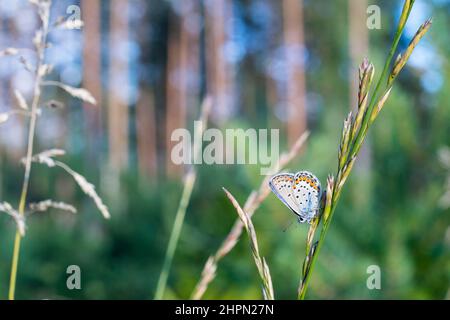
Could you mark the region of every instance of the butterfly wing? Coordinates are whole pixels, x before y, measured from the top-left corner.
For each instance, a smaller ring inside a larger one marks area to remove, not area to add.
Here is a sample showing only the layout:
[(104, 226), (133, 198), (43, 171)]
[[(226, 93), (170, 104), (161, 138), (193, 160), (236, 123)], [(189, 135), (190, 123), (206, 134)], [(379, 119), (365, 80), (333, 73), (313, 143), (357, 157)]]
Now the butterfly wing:
[(294, 175), (287, 173), (282, 173), (274, 176), (269, 180), (269, 185), (274, 194), (289, 208), (297, 215), (299, 215), (298, 204), (294, 197), (293, 189), (294, 181)]
[(321, 190), (320, 181), (312, 174), (306, 171), (299, 171), (294, 177), (294, 184), (292, 188), (295, 199), (297, 201), (299, 210), (299, 216), (305, 220), (310, 221), (317, 213), (319, 209), (320, 202)]

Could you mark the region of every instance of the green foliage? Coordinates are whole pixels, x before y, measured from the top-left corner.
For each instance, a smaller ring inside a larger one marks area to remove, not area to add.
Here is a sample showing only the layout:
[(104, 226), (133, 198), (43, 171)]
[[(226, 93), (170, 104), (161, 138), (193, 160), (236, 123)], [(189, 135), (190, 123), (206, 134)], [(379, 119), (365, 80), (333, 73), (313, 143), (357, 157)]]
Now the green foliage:
[[(383, 120), (375, 122), (368, 136), (364, 165), (356, 164), (343, 192), (324, 246), (316, 265), (308, 293), (308, 298), (341, 299), (367, 298), (372, 299), (443, 299), (448, 295), (450, 276), (449, 232), (450, 210), (438, 206), (438, 200), (444, 192), (445, 174), (437, 159), (437, 149), (450, 143), (450, 66), (445, 57), (441, 68), (442, 86), (435, 92), (425, 92), (420, 84), (421, 73), (407, 65), (380, 116)], [(94, 206), (64, 173), (37, 166), (33, 170), (29, 201), (56, 198), (72, 203), (78, 208), (78, 215), (61, 215), (56, 212), (31, 217), (23, 244), (17, 286), (17, 298), (152, 299), (158, 279), (173, 221), (182, 190), (182, 183), (178, 180), (145, 177), (132, 167), (120, 177), (111, 177), (100, 160), (93, 162), (81, 149), (79, 154), (65, 157), (65, 162), (92, 179), (95, 185), (99, 185), (112, 216), (111, 221), (103, 221)], [(307, 88), (318, 97), (309, 124), (312, 132), (303, 154), (288, 168), (292, 170), (304, 169), (316, 173), (324, 186), (329, 167), (335, 169), (342, 121), (349, 109), (348, 76), (344, 71), (348, 67), (347, 26), (344, 22), (347, 16), (345, 2), (305, 1), (306, 42), (316, 63), (307, 72)], [(236, 219), (236, 213), (223, 193), (222, 187), (226, 187), (242, 205), (250, 192), (261, 183), (258, 167), (241, 165), (203, 166), (199, 170), (169, 278), (166, 298), (188, 298), (196, 284), (205, 261), (220, 245)], [(294, 223), (286, 232), (282, 231), (295, 217), (271, 194), (256, 212), (253, 218), (261, 253), (269, 264), (277, 299), (293, 299), (296, 295), (307, 227)], [(261, 297), (260, 281), (250, 254), (247, 240), (245, 234), (235, 249), (220, 262), (216, 278), (204, 295), (205, 299), (255, 299)], [(9, 272), (15, 226), (6, 216), (0, 214), (0, 299), (7, 298)], [(0, 198), (17, 202), (23, 172), (16, 159), (1, 154)], [(259, 83), (252, 85), (257, 116), (237, 115), (239, 127), (283, 127), (279, 121), (268, 124), (264, 121), (274, 120), (270, 103), (263, 99), (265, 87)], [(448, 15), (436, 5), (429, 42), (443, 58), (450, 54), (448, 38)], [(371, 31), (371, 57), (379, 73), (384, 49), (389, 46), (391, 36), (387, 28)], [(81, 266), (83, 289), (70, 291), (66, 287), (66, 268), (73, 264)], [(373, 264), (379, 265), (382, 273), (382, 290), (367, 290), (367, 267)], [(383, 11), (383, 26), (389, 25), (394, 16), (388, 4)], [(108, 182), (118, 178), (120, 190), (108, 190)], [(83, 140), (83, 130), (72, 130), (73, 140)], [(244, 68), (245, 79), (251, 79), (255, 75)], [(250, 80), (241, 83), (245, 90)]]

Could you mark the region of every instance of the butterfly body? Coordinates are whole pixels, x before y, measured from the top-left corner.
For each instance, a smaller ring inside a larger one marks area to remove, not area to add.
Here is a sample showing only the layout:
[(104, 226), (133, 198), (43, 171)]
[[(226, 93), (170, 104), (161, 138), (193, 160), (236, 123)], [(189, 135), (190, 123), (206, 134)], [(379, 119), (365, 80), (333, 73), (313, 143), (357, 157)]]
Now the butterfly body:
[(302, 223), (306, 222), (310, 223), (313, 218), (318, 214), (320, 206), (321, 188), (320, 181), (311, 173), (307, 171), (300, 171), (295, 174), (287, 173), (278, 174), (272, 177), (269, 182), (269, 185), (272, 190), (282, 202), (296, 214), (299, 222)]

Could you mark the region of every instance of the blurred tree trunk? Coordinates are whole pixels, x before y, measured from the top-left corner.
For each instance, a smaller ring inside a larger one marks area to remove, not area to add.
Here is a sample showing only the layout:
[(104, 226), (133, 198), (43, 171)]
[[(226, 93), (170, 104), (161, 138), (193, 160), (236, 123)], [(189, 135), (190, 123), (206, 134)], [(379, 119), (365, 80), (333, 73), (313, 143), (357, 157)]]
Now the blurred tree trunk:
[[(20, 162), (21, 158), (24, 156), (27, 143), (27, 137), (28, 120), (24, 117), (11, 117), (7, 124), (9, 125), (7, 143), (7, 149), (6, 156), (13, 162)], [(3, 88), (4, 92), (3, 99), (3, 107), (7, 107), (7, 109), (13, 109), (17, 107), (17, 102), (14, 93), (15, 90), (13, 78), (11, 75), (5, 82)], [(17, 25), (15, 19), (10, 18), (6, 20), (6, 30), (10, 43), (8, 46), (19, 48), (21, 47), (21, 39), (22, 35)], [(23, 68), (21, 65), (19, 68)], [(10, 138), (14, 137), (14, 139)]]
[(175, 165), (172, 161), (171, 156), (172, 147), (177, 143), (171, 141), (171, 136), (174, 130), (178, 128), (185, 128), (187, 124), (188, 114), (188, 107), (197, 105), (198, 101), (198, 90), (199, 86), (198, 81), (199, 38), (198, 3), (194, 0), (187, 0), (175, 4), (178, 8), (179, 15), (172, 14), (170, 21), (169, 30), (166, 101), (166, 166), (167, 174), (171, 176), (181, 176), (184, 167)]
[(185, 39), (186, 35), (180, 26), (178, 17), (172, 13), (169, 23), (168, 58), (167, 68), (166, 103), (166, 165), (167, 175), (172, 176), (181, 176), (183, 168), (174, 164), (171, 158), (171, 152), (175, 143), (171, 141), (171, 135), (174, 130), (178, 128), (184, 128), (186, 125), (185, 121), (186, 115), (185, 86), (185, 76), (182, 68), (186, 47)]
[(97, 106), (93, 106), (84, 102), (83, 108), (85, 121), (87, 129), (86, 136), (86, 144), (90, 159), (97, 157), (98, 149), (100, 142), (102, 127), (101, 119), (102, 103), (102, 90), (101, 67), (101, 0), (81, 0), (82, 14), (82, 20), (84, 21), (83, 34), (84, 38), (83, 51), (83, 87), (92, 93), (97, 101)]
[(208, 95), (213, 96), (214, 109), (213, 107), (212, 114), (216, 121), (221, 122), (225, 121), (231, 114), (233, 110), (232, 100), (233, 96), (231, 70), (231, 66), (227, 63), (225, 55), (225, 46), (227, 39), (227, 23), (231, 16), (231, 5), (228, 0), (217, 0), (215, 1), (207, 1), (205, 4), (205, 26), (206, 48), (206, 83)]
[[(184, 60), (183, 64), (185, 75), (185, 88), (187, 112), (187, 119), (197, 119), (200, 108), (200, 40), (201, 25), (200, 0), (184, 0), (183, 4), (181, 24), (186, 36)], [(197, 105), (199, 108), (195, 108)]]
[[(268, 107), (272, 109), (272, 111), (274, 111), (277, 105), (278, 101), (278, 97), (277, 82), (270, 76), (266, 76), (265, 91), (267, 103)], [(275, 118), (275, 112), (268, 112), (268, 124), (269, 126), (276, 121)]]
[(286, 57), (287, 84), (286, 91), (287, 119), (287, 133), (289, 146), (293, 144), (297, 139), (307, 128), (306, 95), (304, 61), (304, 51), (303, 10), (303, 0), (283, 0), (282, 4), (284, 31), (283, 29), (284, 42)]
[(137, 105), (136, 116), (137, 136), (138, 158), (139, 171), (149, 177), (156, 177), (157, 170), (156, 143), (156, 129), (155, 116), (154, 95), (150, 88), (146, 86), (142, 86), (140, 89), (140, 93)]
[[(349, 52), (351, 61), (349, 73), (350, 91), (350, 109), (357, 109), (357, 98), (359, 83), (358, 67), (361, 63), (364, 57), (366, 57), (368, 53), (368, 44), (369, 40), (368, 35), (368, 29), (366, 23), (367, 15), (366, 11), (367, 7), (367, 0), (348, 0), (349, 32)], [(362, 148), (355, 168), (359, 168), (364, 171), (370, 169), (370, 151), (366, 142)]]
[(366, 15), (367, 4), (367, 0), (348, 0), (349, 10), (349, 51), (351, 60), (349, 76), (350, 76), (350, 94), (351, 108), (354, 109), (357, 107), (357, 98), (359, 82), (358, 79), (358, 67), (361, 63), (364, 57), (366, 57), (368, 52), (368, 29), (366, 25), (367, 13)]
[[(141, 174), (145, 177), (150, 178), (154, 181), (157, 177), (158, 162), (157, 155), (157, 137), (158, 135), (156, 121), (155, 99), (154, 89), (151, 84), (151, 76), (146, 76), (147, 72), (141, 72), (139, 80), (139, 94), (136, 106), (136, 112), (135, 116), (136, 126), (138, 167)], [(149, 69), (149, 65), (152, 65), (152, 53), (151, 38), (147, 36), (151, 29), (153, 21), (152, 13), (150, 3), (143, 1), (141, 3), (145, 12), (139, 21), (134, 22), (136, 27), (135, 34), (140, 46), (141, 52), (139, 64), (141, 69)]]
[(129, 0), (110, 0), (110, 15), (109, 72), (109, 99), (108, 122), (110, 162), (112, 168), (119, 171), (125, 169), (128, 164), (128, 125), (129, 117), (128, 113), (129, 95), (129, 85), (128, 46), (124, 44), (128, 37), (128, 20)]

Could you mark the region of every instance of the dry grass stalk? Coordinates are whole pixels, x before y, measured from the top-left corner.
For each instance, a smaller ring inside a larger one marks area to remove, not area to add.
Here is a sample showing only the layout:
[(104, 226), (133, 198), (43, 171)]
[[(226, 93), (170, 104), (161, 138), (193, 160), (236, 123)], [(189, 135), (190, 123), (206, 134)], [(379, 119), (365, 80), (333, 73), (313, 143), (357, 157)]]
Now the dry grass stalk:
[[(370, 103), (367, 104), (374, 71), (373, 65), (365, 58), (359, 69), (359, 77), (358, 110), (354, 119), (351, 112), (344, 122), (338, 155), (338, 170), (335, 176), (329, 176), (327, 183), (327, 189), (325, 197), (325, 205), (317, 223), (311, 225), (307, 240), (307, 248), (298, 293), (298, 299), (304, 299), (305, 297), (312, 271), (320, 249), (324, 242), (325, 236), (329, 227), (343, 187), (352, 169), (357, 156), (369, 129), (378, 116), (391, 92), (393, 82), (405, 64), (418, 42), (425, 34), (431, 26), (431, 20), (427, 20), (419, 29), (403, 55), (399, 56), (395, 62), (393, 68), (389, 71), (398, 43), (413, 5), (414, 1), (405, 1), (396, 34), (383, 70), (375, 88), (371, 95)], [(312, 244), (315, 232), (320, 221), (322, 221), (322, 227), (318, 241)]]
[(86, 178), (80, 174), (76, 172), (63, 162), (53, 159), (53, 157), (65, 155), (65, 151), (60, 149), (51, 149), (42, 152), (33, 156), (31, 161), (37, 163), (44, 164), (51, 168), (56, 166), (64, 169), (67, 173), (71, 175), (84, 193), (91, 198), (92, 198), (98, 209), (102, 214), (105, 219), (109, 219), (110, 215), (109, 210), (95, 190), (95, 186), (86, 180)]
[(7, 48), (3, 50), (0, 50), (0, 57), (7, 56), (13, 56), (19, 54), (19, 50), (16, 48)]
[(47, 200), (42, 201), (35, 203), (30, 203), (29, 206), (29, 212), (27, 213), (41, 212), (45, 212), (49, 210), (50, 209), (57, 209), (63, 211), (65, 211), (71, 213), (77, 213), (77, 209), (73, 206), (64, 202), (57, 202), (49, 199)]
[[(161, 273), (158, 282), (154, 298), (155, 300), (159, 300), (163, 298), (172, 262), (184, 222), (186, 211), (191, 197), (192, 191), (196, 181), (197, 173), (195, 166), (191, 166), (189, 169), (184, 181), (182, 196), (179, 205), (170, 237)], [(212, 100), (210, 97), (206, 97), (202, 104), (200, 120), (202, 126), (200, 134), (202, 135), (207, 126), (207, 122), (212, 104)], [(194, 160), (202, 152), (200, 144), (194, 144), (194, 151), (193, 149)]]
[[(25, 98), (19, 91), (15, 90), (14, 92), (18, 108), (9, 111), (5, 113), (0, 114), (0, 124), (8, 120), (12, 114), (18, 114), (28, 116), (30, 120), (28, 130), (28, 139), (26, 155), (23, 161), (25, 168), (19, 204), (17, 210), (12, 208), (9, 204), (3, 203), (3, 208), (17, 221), (17, 231), (15, 237), (11, 270), (9, 292), (8, 297), (12, 300), (15, 296), (15, 291), (18, 265), (20, 250), (21, 238), (24, 234), (25, 226), (24, 218), (30, 179), (32, 163), (39, 158), (48, 158), (43, 162), (51, 167), (56, 164), (64, 169), (71, 174), (86, 194), (93, 198), (105, 218), (109, 217), (109, 213), (106, 207), (98, 196), (93, 186), (87, 182), (85, 178), (72, 170), (64, 164), (60, 162), (55, 162), (51, 157), (60, 154), (51, 154), (40, 154), (37, 158), (33, 158), (33, 154), (36, 125), (38, 117), (41, 113), (41, 93), (44, 85), (56, 85), (60, 87), (76, 98), (95, 104), (96, 102), (92, 95), (86, 90), (81, 88), (74, 88), (59, 82), (47, 82), (43, 79), (52, 71), (52, 66), (45, 63), (45, 56), (46, 50), (49, 46), (47, 39), (51, 30), (49, 29), (51, 0), (30, 0), (28, 1), (36, 7), (41, 24), (40, 28), (36, 32), (32, 41), (34, 45), (34, 50), (26, 49), (10, 48), (0, 51), (0, 57), (5, 56), (19, 56), (19, 62), (23, 68), (32, 74), (34, 78), (32, 101), (29, 107)], [(59, 202), (48, 201), (40, 204), (39, 209), (55, 207), (72, 211), (74, 208)], [(32, 64), (19, 53), (24, 50), (31, 51), (36, 55), (36, 65)], [(68, 29), (82, 26), (81, 22), (64, 24)]]
[(6, 213), (8, 215), (15, 221), (17, 228), (17, 229), (21, 236), (24, 236), (26, 227), (25, 224), (25, 220), (24, 216), (20, 214), (7, 202), (4, 202), (0, 203), (0, 212)]
[[(214, 280), (216, 274), (217, 266), (220, 260), (232, 250), (238, 241), (244, 226), (241, 220), (237, 219), (230, 231), (215, 254), (209, 257), (202, 271), (201, 276), (191, 296), (191, 298), (196, 300), (201, 299), (207, 289), (208, 285)], [(243, 210), (249, 215), (250, 219), (254, 213), (261, 204), (270, 193), (269, 182), (270, 176), (277, 173), (281, 170), (298, 155), (301, 149), (309, 135), (309, 132), (305, 132), (296, 141), (288, 152), (282, 154), (276, 164), (271, 168), (270, 173), (262, 182), (258, 190), (253, 190), (246, 200)]]
[(90, 92), (83, 88), (75, 88), (57, 81), (45, 81), (42, 85), (49, 86), (56, 86), (64, 90), (72, 96), (81, 100), (88, 103), (95, 105), (97, 104), (96, 100), (92, 95)]
[(25, 99), (19, 90), (14, 90), (14, 94), (19, 108), (23, 109), (24, 110), (29, 110), (29, 108)]
[(260, 255), (256, 232), (250, 217), (241, 207), (237, 201), (231, 193), (223, 187), (224, 191), (231, 202), (235, 208), (243, 225), (247, 232), (250, 241), (251, 249), (255, 263), (262, 281), (263, 285), (263, 295), (266, 300), (274, 300), (274, 295), (272, 281), (269, 268), (264, 258)]

